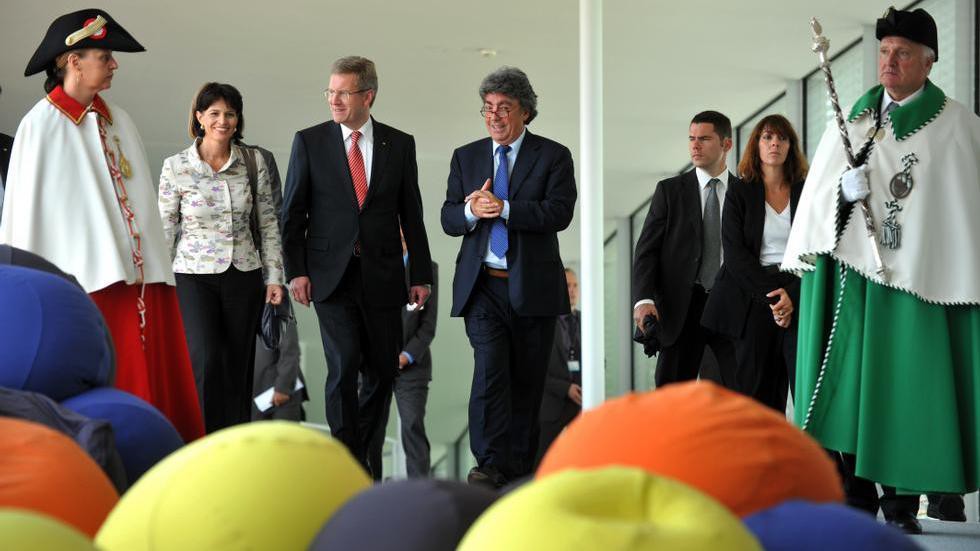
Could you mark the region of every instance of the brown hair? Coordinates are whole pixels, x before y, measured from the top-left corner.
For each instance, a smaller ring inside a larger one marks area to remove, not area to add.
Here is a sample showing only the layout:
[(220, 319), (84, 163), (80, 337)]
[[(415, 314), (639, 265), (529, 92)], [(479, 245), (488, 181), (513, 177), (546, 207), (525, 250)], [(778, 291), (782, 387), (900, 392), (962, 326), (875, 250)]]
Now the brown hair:
[(47, 77), (44, 83), (44, 87), (45, 93), (49, 93), (59, 85), (63, 85), (67, 70), (67, 64), (70, 55), (74, 54), (83, 59), (88, 53), (88, 48), (83, 48), (65, 52), (59, 55), (50, 63), (46, 69), (46, 73)]
[(808, 164), (800, 146), (800, 141), (797, 134), (788, 120), (783, 115), (773, 114), (765, 117), (757, 123), (748, 139), (742, 156), (738, 166), (738, 172), (741, 178), (746, 181), (762, 181), (763, 178), (759, 150), (759, 141), (762, 134), (768, 130), (789, 140), (789, 151), (783, 167), (784, 177), (790, 185), (804, 180), (808, 169)]

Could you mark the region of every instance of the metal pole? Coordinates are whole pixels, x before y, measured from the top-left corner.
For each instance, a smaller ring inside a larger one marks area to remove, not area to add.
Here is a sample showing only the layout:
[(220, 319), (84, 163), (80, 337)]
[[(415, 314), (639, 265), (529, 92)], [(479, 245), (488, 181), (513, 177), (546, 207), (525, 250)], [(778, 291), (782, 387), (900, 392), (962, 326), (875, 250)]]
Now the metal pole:
[(581, 180), (579, 201), (581, 216), (581, 280), (580, 289), (582, 308), (582, 367), (583, 409), (589, 409), (600, 405), (605, 398), (604, 345), (603, 210), (603, 148), (602, 88), (603, 82), (602, 59), (602, 0), (580, 0), (580, 172)]

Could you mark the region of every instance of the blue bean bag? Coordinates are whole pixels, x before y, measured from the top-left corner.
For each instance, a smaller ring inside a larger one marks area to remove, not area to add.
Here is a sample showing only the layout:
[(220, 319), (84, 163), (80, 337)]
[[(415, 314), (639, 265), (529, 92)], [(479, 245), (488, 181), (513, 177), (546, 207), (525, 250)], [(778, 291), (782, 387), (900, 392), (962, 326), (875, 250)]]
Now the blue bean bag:
[(766, 551), (821, 551), (825, 550), (844, 551), (915, 551), (922, 549), (913, 540), (899, 530), (879, 522), (869, 514), (844, 505), (833, 503), (814, 503), (797, 500), (791, 500), (753, 514), (744, 519), (744, 523), (760, 542)]
[(112, 371), (112, 354), (105, 337), (103, 317), (95, 305), (81, 289), (61, 277), (23, 267), (0, 265), (0, 346), (0, 386), (40, 393), (59, 401), (90, 389), (107, 385)]
[[(310, 551), (324, 551), (338, 549), (357, 549), (361, 551), (382, 551), (392, 549), (403, 551), (454, 551), (471, 524), (499, 497), (494, 491), (453, 481), (443, 480), (418, 479), (393, 482), (373, 486), (357, 495), (345, 504), (327, 521), (310, 546)], [(380, 521), (384, 529), (378, 529)]]
[(62, 402), (63, 406), (89, 418), (105, 420), (111, 424), (115, 437), (116, 447), (122, 460), (130, 486), (136, 482), (140, 476), (165, 457), (184, 445), (178, 432), (166, 417), (150, 404), (131, 394), (112, 388), (99, 388), (87, 391)]

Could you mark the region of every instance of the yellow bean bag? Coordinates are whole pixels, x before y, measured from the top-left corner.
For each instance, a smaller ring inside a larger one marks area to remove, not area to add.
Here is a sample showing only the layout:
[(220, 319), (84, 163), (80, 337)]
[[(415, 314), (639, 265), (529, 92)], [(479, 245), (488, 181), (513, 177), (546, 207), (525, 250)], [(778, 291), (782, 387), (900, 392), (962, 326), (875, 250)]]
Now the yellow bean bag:
[(632, 551), (655, 550), (687, 551), (716, 550), (736, 551), (761, 550), (760, 545), (736, 517), (720, 504), (689, 486), (636, 468), (610, 467), (586, 471), (570, 470), (527, 484), (497, 501), (480, 517), (463, 538), (459, 551), (569, 551), (573, 550)]
[(0, 548), (9, 551), (33, 551), (46, 550), (69, 551), (97, 551), (96, 547), (85, 535), (73, 528), (54, 519), (27, 510), (9, 509), (0, 509)]
[(341, 443), (318, 431), (285, 421), (269, 421), (240, 425), (217, 432), (182, 448), (149, 470), (122, 498), (96, 537), (96, 544), (106, 551), (177, 550), (206, 549), (210, 551), (241, 549), (305, 549), (328, 518), (348, 499), (371, 484), (367, 475)]
[(753, 400), (708, 381), (673, 384), (647, 393), (629, 395), (609, 402), (580, 416), (557, 438), (544, 457), (536, 475), (540, 478), (570, 468), (586, 469), (614, 465), (630, 465), (686, 483), (713, 497), (741, 517), (791, 499), (801, 499), (813, 502), (843, 502), (843, 491), (835, 465), (816, 441), (787, 421), (784, 417)]
[[(93, 537), (118, 499), (116, 491), (108, 478), (100, 468), (76, 443), (63, 434), (36, 423), (8, 418), (0, 418), (0, 507), (25, 509), (55, 518), (81, 531), (89, 537)], [(0, 538), (0, 549), (5, 545)]]

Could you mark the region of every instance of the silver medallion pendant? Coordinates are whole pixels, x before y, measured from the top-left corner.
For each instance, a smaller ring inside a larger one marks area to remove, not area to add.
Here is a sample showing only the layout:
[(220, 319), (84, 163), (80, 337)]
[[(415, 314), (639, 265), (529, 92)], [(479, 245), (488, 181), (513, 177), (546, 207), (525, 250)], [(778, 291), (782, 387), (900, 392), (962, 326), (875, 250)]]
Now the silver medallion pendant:
[(879, 241), (882, 245), (894, 251), (901, 246), (902, 228), (897, 216), (903, 209), (899, 201), (909, 196), (913, 188), (914, 183), (911, 172), (912, 167), (919, 162), (915, 153), (909, 153), (901, 158), (903, 169), (892, 177), (889, 188), (894, 199), (884, 202), (887, 213), (882, 225), (882, 232)]
[(902, 171), (893, 176), (890, 183), (890, 190), (892, 195), (897, 199), (902, 199), (908, 196), (913, 186), (913, 179), (909, 173)]

